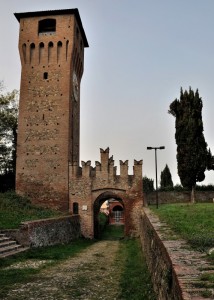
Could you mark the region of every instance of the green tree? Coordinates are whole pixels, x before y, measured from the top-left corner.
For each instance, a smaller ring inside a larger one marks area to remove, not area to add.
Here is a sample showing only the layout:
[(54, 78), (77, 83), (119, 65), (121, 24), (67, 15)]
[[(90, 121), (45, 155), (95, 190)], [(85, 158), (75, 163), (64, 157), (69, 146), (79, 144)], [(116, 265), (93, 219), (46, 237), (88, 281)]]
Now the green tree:
[(143, 179), (143, 192), (147, 194), (153, 192), (154, 190), (154, 180), (150, 179), (146, 176), (144, 176)]
[(178, 174), (181, 180), (181, 184), (191, 190), (191, 202), (195, 203), (195, 190), (196, 182), (202, 182), (205, 178), (205, 171), (208, 170), (213, 169), (213, 157), (209, 148), (208, 150), (205, 140), (203, 132), (202, 109), (203, 105), (197, 89), (195, 93), (190, 87), (188, 91), (183, 92), (181, 87), (180, 99), (175, 99), (170, 105), (168, 113), (175, 117), (175, 138), (177, 146), (177, 158)]
[(166, 165), (162, 172), (161, 171), (160, 179), (161, 177), (160, 183), (161, 189), (162, 189), (165, 190), (163, 189), (173, 188), (173, 183), (171, 173), (169, 168), (167, 164)]
[(18, 107), (18, 91), (16, 90), (7, 93), (3, 93), (4, 89), (3, 82), (0, 82), (0, 174), (6, 174), (11, 173), (15, 174), (16, 154), (17, 132)]

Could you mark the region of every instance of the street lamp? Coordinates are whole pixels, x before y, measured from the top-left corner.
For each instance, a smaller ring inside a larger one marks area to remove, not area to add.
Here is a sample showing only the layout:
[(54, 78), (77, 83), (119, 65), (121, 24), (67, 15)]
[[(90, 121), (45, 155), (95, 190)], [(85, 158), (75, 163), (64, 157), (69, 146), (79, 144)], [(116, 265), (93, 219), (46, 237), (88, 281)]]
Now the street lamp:
[(161, 150), (165, 149), (165, 146), (162, 146), (158, 147), (147, 147), (147, 150), (151, 150), (154, 149), (155, 151), (155, 163), (156, 179), (156, 206), (158, 209), (158, 194), (157, 179), (157, 149)]

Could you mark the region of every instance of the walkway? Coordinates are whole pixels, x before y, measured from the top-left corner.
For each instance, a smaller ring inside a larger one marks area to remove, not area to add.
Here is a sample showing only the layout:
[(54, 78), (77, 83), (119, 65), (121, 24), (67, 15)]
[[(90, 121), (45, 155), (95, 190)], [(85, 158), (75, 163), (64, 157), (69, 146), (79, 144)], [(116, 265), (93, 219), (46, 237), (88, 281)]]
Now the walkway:
[[(34, 282), (29, 282), (26, 284), (16, 284), (5, 299), (6, 300), (18, 299), (27, 300), (60, 300), (64, 299), (75, 300), (79, 299), (90, 300), (97, 300), (101, 299), (110, 300), (118, 299), (120, 291), (118, 284), (121, 270), (115, 262), (116, 258), (116, 254), (119, 248), (119, 241), (100, 241), (87, 248), (77, 256), (69, 259), (51, 268), (47, 268), (41, 271)], [(31, 261), (32, 267), (35, 261)]]

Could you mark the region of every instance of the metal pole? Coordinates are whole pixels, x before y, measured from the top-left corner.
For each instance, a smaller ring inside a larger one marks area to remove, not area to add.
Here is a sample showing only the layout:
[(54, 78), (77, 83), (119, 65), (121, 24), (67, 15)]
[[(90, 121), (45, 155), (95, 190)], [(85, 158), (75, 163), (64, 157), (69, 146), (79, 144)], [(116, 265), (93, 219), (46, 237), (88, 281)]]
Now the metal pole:
[(158, 202), (158, 191), (157, 176), (157, 149), (163, 150), (164, 148), (165, 150), (165, 146), (161, 146), (159, 147), (147, 147), (147, 150), (151, 150), (154, 149), (155, 151), (155, 164), (156, 180), (156, 207), (158, 208), (159, 203)]
[(158, 193), (157, 178), (157, 148), (155, 148), (155, 163), (156, 177), (156, 207), (158, 210)]

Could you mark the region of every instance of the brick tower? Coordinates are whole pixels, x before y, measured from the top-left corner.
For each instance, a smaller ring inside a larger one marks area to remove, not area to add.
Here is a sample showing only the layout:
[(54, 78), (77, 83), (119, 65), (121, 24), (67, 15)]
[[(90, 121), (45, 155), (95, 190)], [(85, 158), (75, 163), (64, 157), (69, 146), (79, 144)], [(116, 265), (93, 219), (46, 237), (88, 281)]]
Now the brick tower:
[(20, 194), (28, 195), (33, 203), (55, 208), (67, 212), (69, 203), (69, 164), (79, 164), (80, 89), (80, 83), (83, 72), (84, 58), (84, 49), (88, 44), (77, 8), (68, 10), (41, 11), (35, 12), (15, 13), (15, 16), (20, 23), (19, 48), (22, 68), (21, 75), (20, 100), (18, 127), (16, 181), (16, 191)]

